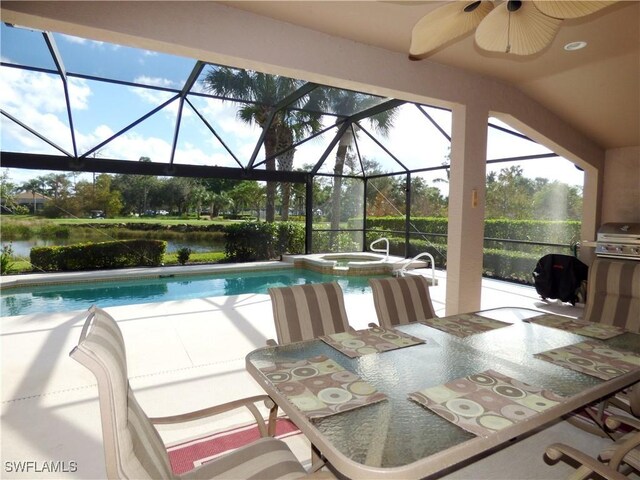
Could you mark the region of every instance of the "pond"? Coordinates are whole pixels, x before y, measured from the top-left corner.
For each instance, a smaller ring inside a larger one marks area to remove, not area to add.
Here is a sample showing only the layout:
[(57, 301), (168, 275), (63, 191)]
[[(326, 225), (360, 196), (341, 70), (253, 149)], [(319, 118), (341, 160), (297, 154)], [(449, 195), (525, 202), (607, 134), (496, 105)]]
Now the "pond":
[[(31, 248), (37, 246), (61, 246), (89, 242), (101, 242), (117, 240), (112, 238), (105, 238), (105, 236), (96, 236), (76, 238), (71, 237), (64, 239), (35, 239), (25, 240), (1, 241), (2, 248), (7, 244), (11, 244), (14, 257), (21, 258), (29, 258)], [(167, 253), (172, 253), (183, 247), (188, 247), (194, 252), (221, 252), (225, 250), (225, 245), (224, 238), (221, 236), (208, 239), (180, 240), (173, 239), (167, 240)], [(161, 239), (154, 235), (150, 235), (143, 237), (149, 239)]]

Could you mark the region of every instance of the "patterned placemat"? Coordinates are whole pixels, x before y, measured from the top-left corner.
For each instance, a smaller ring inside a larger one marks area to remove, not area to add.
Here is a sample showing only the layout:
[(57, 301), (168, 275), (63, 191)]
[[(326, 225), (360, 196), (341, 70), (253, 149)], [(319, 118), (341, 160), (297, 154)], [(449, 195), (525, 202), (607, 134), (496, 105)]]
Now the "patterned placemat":
[(320, 337), (324, 342), (351, 358), (373, 353), (383, 352), (425, 343), (424, 340), (417, 338), (395, 330), (391, 330), (380, 327), (375, 327), (364, 330), (346, 332)]
[(621, 334), (625, 333), (625, 330), (616, 326), (604, 324), (581, 321), (572, 318), (549, 314), (545, 314), (540, 316), (534, 317), (527, 320), (528, 322), (558, 329), (581, 335), (604, 340), (612, 338)]
[(467, 376), (439, 386), (427, 388), (410, 394), (409, 398), (426, 407), (445, 419), (478, 436), (488, 436), (494, 432), (531, 417), (562, 402), (564, 398), (552, 392), (526, 384), (492, 370), (488, 370), (481, 373)]
[(619, 350), (595, 341), (587, 341), (543, 352), (533, 355), (536, 357), (567, 368), (605, 380), (611, 379), (633, 370), (640, 368), (640, 355), (632, 352)]
[(458, 337), (464, 337), (475, 334), (480, 333), (499, 328), (510, 326), (512, 324), (472, 314), (461, 314), (455, 316), (427, 319), (419, 322), (428, 326), (441, 330)]
[(326, 356), (317, 356), (305, 360), (290, 362), (279, 362), (260, 369), (276, 387), (282, 393), (300, 410), (309, 418), (320, 418), (356, 408), (386, 399), (386, 395), (377, 391), (374, 387)]

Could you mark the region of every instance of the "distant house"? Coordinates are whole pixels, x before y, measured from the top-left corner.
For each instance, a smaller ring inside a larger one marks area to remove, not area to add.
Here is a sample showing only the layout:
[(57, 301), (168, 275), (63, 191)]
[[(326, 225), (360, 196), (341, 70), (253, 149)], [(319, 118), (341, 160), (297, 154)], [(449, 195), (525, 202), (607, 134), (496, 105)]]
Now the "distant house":
[(50, 199), (39, 193), (35, 193), (35, 197), (31, 192), (21, 192), (13, 197), (17, 205), (26, 206), (30, 212), (35, 213), (41, 211), (44, 207), (46, 203), (50, 201)]

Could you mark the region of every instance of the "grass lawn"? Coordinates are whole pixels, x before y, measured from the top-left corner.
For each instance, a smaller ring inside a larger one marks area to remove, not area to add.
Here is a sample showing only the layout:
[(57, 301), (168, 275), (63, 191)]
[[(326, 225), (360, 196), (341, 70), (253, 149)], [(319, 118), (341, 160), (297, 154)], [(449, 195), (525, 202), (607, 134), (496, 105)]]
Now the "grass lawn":
[[(208, 217), (199, 219), (193, 218), (169, 217), (158, 216), (154, 217), (128, 217), (121, 217), (101, 219), (73, 218), (49, 219), (50, 222), (60, 225), (105, 224), (140, 223), (151, 224), (172, 225), (185, 224), (194, 225), (227, 224), (231, 224), (241, 222), (241, 220), (232, 220), (217, 218), (210, 221)], [(36, 220), (37, 217), (30, 217)]]

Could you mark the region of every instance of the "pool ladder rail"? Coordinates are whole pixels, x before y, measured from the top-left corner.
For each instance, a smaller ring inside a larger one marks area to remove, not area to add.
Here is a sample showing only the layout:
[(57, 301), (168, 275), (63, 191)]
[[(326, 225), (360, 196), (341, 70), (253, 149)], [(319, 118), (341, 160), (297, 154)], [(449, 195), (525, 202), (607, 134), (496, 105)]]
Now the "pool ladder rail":
[[(384, 237), (378, 239), (371, 242), (370, 247), (370, 251), (380, 253), (384, 253), (385, 257), (383, 261), (387, 261), (387, 260), (389, 256), (389, 242), (388, 238)], [(385, 248), (377, 248), (373, 246), (381, 242), (385, 242), (386, 246)]]
[[(394, 271), (394, 276), (402, 277), (406, 275), (409, 266), (420, 259), (426, 257), (430, 260), (431, 268), (431, 285), (433, 286), (437, 285), (435, 277), (435, 262), (434, 258), (430, 253), (426, 252), (422, 252), (417, 255), (411, 259), (407, 260), (400, 269)], [(430, 265), (427, 263), (427, 267)]]

